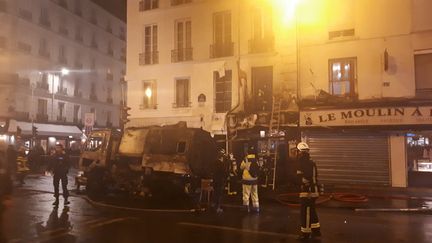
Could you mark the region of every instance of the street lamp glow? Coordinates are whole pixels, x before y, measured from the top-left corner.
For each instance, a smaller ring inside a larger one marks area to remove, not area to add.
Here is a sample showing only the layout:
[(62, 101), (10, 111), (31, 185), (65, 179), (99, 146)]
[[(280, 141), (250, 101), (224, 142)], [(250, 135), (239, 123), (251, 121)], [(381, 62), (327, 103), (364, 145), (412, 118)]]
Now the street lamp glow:
[(70, 70), (69, 70), (66, 68), (62, 68), (61, 70), (61, 74), (64, 76), (69, 74)]
[(149, 98), (151, 98), (152, 94), (152, 91), (150, 87), (148, 87), (145, 91), (145, 95)]

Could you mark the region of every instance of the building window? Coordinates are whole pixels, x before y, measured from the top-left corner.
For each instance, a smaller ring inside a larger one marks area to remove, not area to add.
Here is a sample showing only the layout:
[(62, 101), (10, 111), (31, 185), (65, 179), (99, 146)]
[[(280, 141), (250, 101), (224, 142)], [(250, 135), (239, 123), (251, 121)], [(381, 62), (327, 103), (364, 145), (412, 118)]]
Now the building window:
[(125, 29), (122, 27), (120, 27), (120, 30), (119, 37), (121, 40), (125, 40), (126, 38)]
[(145, 11), (158, 8), (159, 6), (159, 1), (157, 0), (141, 0), (139, 3), (139, 11)]
[(233, 55), (233, 45), (231, 33), (231, 14), (229, 10), (224, 12), (218, 12), (213, 15), (213, 44), (211, 45), (210, 52), (212, 58), (231, 56)]
[(414, 56), (415, 66), (415, 75), (416, 93), (416, 97), (421, 98), (432, 99), (432, 80), (431, 82), (432, 76), (432, 53), (428, 53), (426, 54), (418, 54)]
[(80, 105), (74, 105), (74, 108), (73, 121), (76, 125), (77, 124), (79, 123), (79, 117)]
[(112, 119), (111, 121), (112, 117), (112, 113), (111, 111), (107, 111), (106, 114), (107, 115), (106, 120), (106, 126), (108, 127), (112, 127), (113, 123), (112, 125)]
[(59, 51), (58, 62), (61, 64), (67, 64), (66, 51), (66, 47), (64, 45), (60, 45), (59, 47)]
[(143, 84), (143, 94), (144, 94), (143, 98), (143, 102), (141, 106), (139, 107), (142, 109), (156, 109), (157, 107), (156, 100), (157, 102), (156, 83), (155, 81), (144, 81)]
[(191, 3), (193, 1), (191, 0), (171, 0), (171, 5), (173, 6), (187, 3)]
[(36, 118), (37, 121), (40, 122), (44, 122), (48, 121), (47, 108), (48, 104), (47, 100), (43, 99), (38, 99), (38, 112)]
[(175, 102), (173, 105), (173, 107), (190, 107), (191, 104), (190, 99), (190, 80), (188, 79), (178, 79), (174, 81), (176, 86), (175, 88), (176, 92), (175, 93)]
[(82, 97), (82, 94), (80, 90), (81, 82), (81, 80), (79, 79), (75, 79), (74, 92), (74, 97)]
[(272, 14), (265, 12), (261, 9), (254, 9), (252, 16), (252, 38), (249, 42), (249, 53), (256, 53), (263, 52), (272, 51), (274, 46), (274, 40), (272, 26)]
[(112, 43), (113, 42), (109, 41), (107, 47), (107, 54), (112, 57), (114, 56), (114, 51), (112, 45)]
[(96, 84), (97, 83), (93, 82), (91, 84), (90, 97), (89, 95), (90, 100), (95, 101), (97, 101), (96, 88)]
[(92, 33), (91, 46), (92, 48), (96, 49), (98, 48), (98, 44), (96, 39), (96, 35), (94, 32)]
[(353, 98), (357, 96), (356, 93), (356, 64), (357, 58), (342, 58), (340, 59), (333, 59), (329, 60), (329, 89), (329, 93), (335, 96), (344, 97), (349, 97)]
[(64, 117), (64, 115), (65, 103), (63, 102), (59, 102), (58, 105), (58, 110), (59, 112), (57, 117), (57, 121), (65, 122), (66, 121), (66, 117)]
[(32, 21), (33, 15), (32, 17), (32, 13), (31, 11), (20, 8), (18, 13), (19, 17), (20, 17), (25, 20), (30, 21)]
[(143, 52), (139, 54), (139, 61), (140, 65), (142, 65), (157, 64), (158, 62), (158, 26), (156, 25), (149, 25), (144, 27), (143, 36)]
[(215, 109), (216, 113), (223, 113), (228, 111), (231, 109), (232, 91), (232, 71), (230, 70), (225, 70), (224, 76), (222, 76), (220, 72), (215, 71), (213, 74), (214, 83), (215, 97)]
[(75, 33), (75, 40), (78, 42), (82, 43), (83, 41), (83, 35), (82, 31), (81, 26), (76, 26)]
[(39, 45), (39, 56), (46, 58), (50, 58), (50, 54), (48, 50), (48, 46), (47, 41), (45, 38), (41, 38)]
[(43, 26), (49, 28), (51, 27), (51, 24), (49, 18), (48, 9), (44, 7), (42, 7), (40, 12), (39, 23)]
[(191, 21), (189, 20), (180, 20), (175, 22), (175, 48), (172, 52), (172, 62), (176, 62), (192, 60), (192, 56), (191, 29)]
[(113, 88), (109, 87), (107, 89), (107, 103), (112, 104), (113, 104), (112, 89)]

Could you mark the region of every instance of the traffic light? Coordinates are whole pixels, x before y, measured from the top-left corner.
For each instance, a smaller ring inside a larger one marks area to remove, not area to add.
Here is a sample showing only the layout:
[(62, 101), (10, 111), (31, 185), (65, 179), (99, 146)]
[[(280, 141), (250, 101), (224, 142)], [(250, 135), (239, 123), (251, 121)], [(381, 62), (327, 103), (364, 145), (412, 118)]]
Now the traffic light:
[(33, 137), (37, 137), (38, 133), (37, 128), (36, 126), (32, 126), (32, 135)]
[(122, 106), (122, 110), (121, 119), (122, 123), (125, 124), (129, 122), (130, 120), (127, 118), (131, 115), (127, 112), (130, 110), (131, 110), (131, 108), (126, 106)]

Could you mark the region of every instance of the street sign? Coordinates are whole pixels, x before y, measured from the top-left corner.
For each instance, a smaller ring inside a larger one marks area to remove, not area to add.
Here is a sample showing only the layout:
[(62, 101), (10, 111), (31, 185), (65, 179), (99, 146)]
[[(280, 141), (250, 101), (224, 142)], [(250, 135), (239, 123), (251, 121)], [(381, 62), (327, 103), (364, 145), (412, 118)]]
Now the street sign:
[(95, 114), (93, 113), (85, 113), (84, 116), (84, 124), (86, 127), (90, 127), (94, 126), (95, 122)]

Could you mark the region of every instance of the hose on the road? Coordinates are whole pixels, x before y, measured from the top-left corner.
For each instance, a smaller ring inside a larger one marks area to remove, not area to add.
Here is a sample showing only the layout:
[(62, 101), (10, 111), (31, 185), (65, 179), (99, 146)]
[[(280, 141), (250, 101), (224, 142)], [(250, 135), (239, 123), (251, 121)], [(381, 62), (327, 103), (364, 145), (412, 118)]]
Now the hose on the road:
[[(336, 200), (336, 201), (352, 203), (363, 203), (368, 202), (368, 198), (365, 195), (352, 193), (332, 193), (330, 194), (326, 194), (320, 195), (320, 197), (316, 200), (316, 204), (318, 205), (329, 201), (332, 199)], [(298, 195), (298, 193), (283, 193), (285, 194), (280, 194), (276, 197), (276, 201), (277, 201), (282, 204), (288, 206), (299, 207), (300, 205)]]

